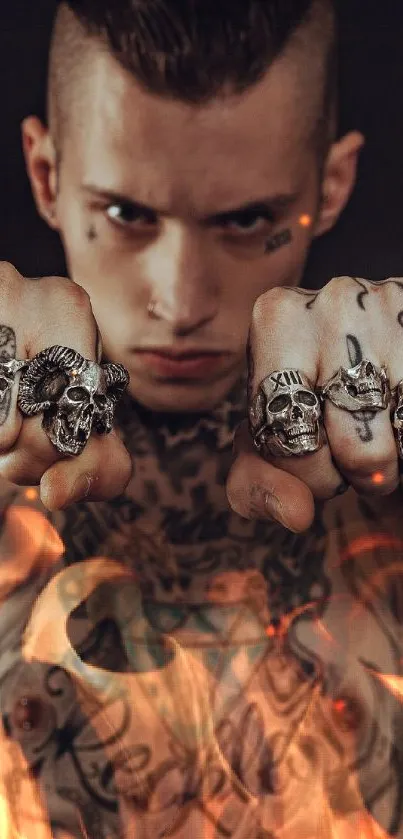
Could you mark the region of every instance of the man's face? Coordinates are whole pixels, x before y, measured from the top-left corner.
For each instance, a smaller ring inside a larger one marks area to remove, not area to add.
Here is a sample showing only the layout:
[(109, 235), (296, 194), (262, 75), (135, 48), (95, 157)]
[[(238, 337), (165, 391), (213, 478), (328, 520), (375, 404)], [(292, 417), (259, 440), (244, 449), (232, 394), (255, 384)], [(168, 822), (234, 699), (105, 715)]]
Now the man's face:
[(57, 203), (57, 216), (71, 277), (88, 291), (107, 356), (129, 368), (132, 395), (154, 410), (205, 410), (222, 400), (242, 370), (252, 306), (259, 295), (275, 286), (299, 284), (310, 243), (319, 202), (319, 161), (310, 134), (314, 128), (298, 115), (297, 86), (288, 62), (277, 62), (259, 84), (243, 93), (215, 99), (208, 104), (192, 106), (176, 100), (170, 101), (146, 92), (106, 53), (95, 57), (81, 118), (75, 126), (72, 111), (60, 163)]

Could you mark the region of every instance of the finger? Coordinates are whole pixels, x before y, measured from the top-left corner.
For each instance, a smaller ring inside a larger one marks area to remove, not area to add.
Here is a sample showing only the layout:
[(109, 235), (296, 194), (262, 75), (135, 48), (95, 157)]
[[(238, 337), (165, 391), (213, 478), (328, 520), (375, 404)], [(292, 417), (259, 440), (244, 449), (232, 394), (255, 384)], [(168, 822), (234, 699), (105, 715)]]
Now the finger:
[(112, 499), (122, 493), (128, 484), (132, 474), (132, 460), (124, 445), (116, 433), (112, 431), (109, 435), (101, 436), (92, 436), (88, 442), (82, 454), (74, 458), (62, 460), (52, 465), (45, 473), (40, 482), (40, 493), (42, 502), (47, 509), (52, 510), (60, 509), (78, 501), (86, 499), (95, 501)]
[[(36, 280), (24, 280), (24, 304), (26, 311), (20, 314), (21, 325), (24, 329), (27, 355), (31, 358), (41, 350), (56, 344), (66, 346), (78, 351), (85, 357), (95, 361), (101, 348), (100, 338), (93, 314), (89, 296), (81, 286), (63, 277), (44, 277)], [(27, 311), (32, 313), (28, 323), (25, 323), (27, 316)]]
[[(19, 312), (22, 304), (24, 283), (23, 277), (8, 263), (0, 262), (0, 290), (1, 308), (0, 331), (0, 361), (6, 362), (11, 359), (24, 360), (27, 356), (24, 338), (24, 332), (19, 329)], [(0, 453), (12, 446), (17, 438), (22, 424), (22, 417), (17, 408), (18, 385), (20, 372), (11, 377), (5, 376), (5, 371), (0, 371)]]
[[(352, 399), (351, 408), (358, 404), (358, 399), (365, 399), (376, 392), (377, 378), (376, 368), (387, 366), (391, 356), (399, 357), (398, 342), (391, 353), (386, 336), (390, 333), (390, 312), (385, 300), (388, 295), (387, 288), (373, 292), (370, 284), (366, 292), (365, 303), (357, 304), (357, 294), (366, 289), (365, 281), (356, 281), (351, 278), (339, 278), (321, 292), (318, 308), (321, 317), (322, 329), (320, 342), (322, 349), (319, 377), (319, 384), (324, 384), (342, 367), (348, 370), (355, 369), (341, 385), (334, 384), (332, 398), (338, 398), (339, 388), (343, 395)], [(343, 409), (326, 397), (324, 408), (325, 423), (330, 449), (340, 471), (359, 493), (388, 494), (395, 490), (399, 481), (397, 451), (388, 409), (356, 411)], [(329, 311), (337, 312), (337, 326), (333, 324)]]
[(372, 412), (359, 412), (353, 416), (328, 403), (325, 408), (325, 420), (331, 451), (341, 473), (357, 492), (383, 495), (391, 493), (397, 488), (399, 481), (397, 454), (388, 411), (376, 414)]
[(302, 481), (266, 462), (257, 455), (248, 431), (246, 421), (238, 429), (234, 443), (236, 458), (228, 477), (226, 489), (229, 502), (233, 510), (245, 519), (269, 519), (277, 521), (285, 527), (295, 532), (300, 532), (308, 528), (312, 523), (314, 515), (314, 503), (311, 491)]
[[(259, 299), (254, 309), (250, 335), (250, 375), (249, 392), (255, 394), (264, 379), (268, 382), (265, 399), (265, 411), (270, 427), (280, 429), (279, 434), (291, 435), (299, 432), (302, 423), (313, 424), (313, 408), (304, 404), (300, 410), (291, 400), (289, 387), (281, 371), (289, 369), (300, 371), (314, 387), (318, 376), (320, 347), (316, 320), (308, 304), (312, 296), (299, 295), (295, 289), (274, 289)], [(333, 462), (330, 450), (323, 435), (323, 446), (317, 452), (297, 456), (269, 458), (276, 466), (304, 482), (316, 498), (329, 498), (338, 493), (342, 478)], [(281, 404), (277, 406), (277, 395), (285, 396), (287, 401), (285, 407)], [(298, 385), (293, 396), (293, 400), (301, 395)], [(316, 411), (321, 409), (315, 396)], [(305, 383), (301, 390), (307, 390)], [(293, 415), (299, 410), (300, 416)]]
[[(15, 287), (19, 290), (19, 308), (10, 318), (15, 326), (15, 333), (18, 337), (17, 344), (24, 356), (31, 359), (39, 352), (56, 344), (69, 347), (90, 360), (95, 360), (97, 351), (97, 329), (88, 296), (80, 287), (63, 278), (51, 277), (33, 281), (20, 279)], [(14, 387), (7, 433), (3, 425), (0, 429), (0, 451), (2, 455), (0, 462), (4, 477), (17, 483), (34, 483), (38, 481), (46, 468), (62, 456), (50, 442), (42, 426), (43, 414), (26, 418), (16, 406), (18, 387)], [(14, 304), (18, 295), (14, 288)]]

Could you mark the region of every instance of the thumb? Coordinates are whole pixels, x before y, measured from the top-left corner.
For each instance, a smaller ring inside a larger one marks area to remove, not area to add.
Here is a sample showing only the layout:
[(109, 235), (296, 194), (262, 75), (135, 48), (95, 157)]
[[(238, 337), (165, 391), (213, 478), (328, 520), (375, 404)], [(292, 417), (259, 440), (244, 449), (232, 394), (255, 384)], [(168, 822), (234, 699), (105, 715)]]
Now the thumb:
[(234, 512), (248, 519), (264, 519), (275, 520), (293, 532), (302, 532), (312, 524), (315, 512), (314, 500), (310, 489), (298, 478), (272, 465), (256, 454), (248, 429), (247, 421), (244, 421), (236, 432), (234, 443), (235, 459), (229, 474), (226, 487), (228, 500)]

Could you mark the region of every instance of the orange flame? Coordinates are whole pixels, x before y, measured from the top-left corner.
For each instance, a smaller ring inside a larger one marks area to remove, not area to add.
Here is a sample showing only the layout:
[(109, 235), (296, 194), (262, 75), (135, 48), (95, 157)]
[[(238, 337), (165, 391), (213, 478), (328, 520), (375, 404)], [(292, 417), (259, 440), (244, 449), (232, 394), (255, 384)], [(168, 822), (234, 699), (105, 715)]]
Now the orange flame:
[(40, 511), (27, 507), (15, 505), (8, 508), (5, 513), (1, 539), (0, 590), (0, 598), (5, 598), (13, 588), (26, 581), (34, 571), (42, 570), (55, 564), (64, 552), (64, 544), (54, 527)]
[(37, 783), (31, 775), (21, 749), (17, 743), (7, 738), (2, 724), (0, 721), (0, 751), (1, 755), (0, 772), (0, 833), (1, 839), (52, 839), (52, 836), (45, 808), (40, 796)]
[(372, 675), (380, 681), (389, 691), (393, 695), (399, 700), (403, 703), (403, 677), (394, 676), (381, 674), (375, 671), (371, 670)]
[[(35, 604), (24, 639), (23, 654), (27, 660), (43, 660), (64, 666), (76, 680), (84, 712), (95, 702), (100, 712), (93, 717), (93, 725), (105, 742), (118, 723), (119, 707), (114, 700), (129, 693), (136, 708), (135, 726), (139, 724), (153, 736), (160, 722), (172, 726), (186, 752), (200, 753), (200, 772), (207, 760), (218, 757), (233, 786), (241, 788), (251, 812), (259, 806), (259, 799), (248, 790), (237, 776), (221, 751), (216, 736), (209, 691), (208, 677), (195, 656), (184, 649), (170, 636), (165, 639), (176, 648), (175, 668), (163, 668), (159, 674), (158, 693), (149, 691), (156, 679), (155, 673), (111, 673), (86, 663), (79, 658), (66, 633), (67, 607), (61, 602), (58, 588), (61, 577), (75, 594), (68, 606), (69, 611), (93, 591), (99, 583), (127, 575), (128, 571), (114, 561), (105, 557), (96, 557), (65, 569), (53, 578)], [(334, 813), (327, 798), (324, 780), (318, 773), (310, 793), (318, 808), (301, 808), (288, 820), (286, 801), (279, 804), (280, 809), (275, 816), (278, 839), (359, 839), (391, 839), (366, 812), (357, 781), (353, 774), (349, 780), (349, 801), (353, 803), (353, 809), (347, 809), (343, 817)], [(298, 736), (302, 740), (317, 730), (317, 703), (322, 701), (319, 683), (306, 712), (295, 729), (289, 751), (289, 760), (298, 759)], [(123, 818), (127, 836), (134, 836), (133, 813), (124, 813), (133, 780), (124, 770), (116, 779), (117, 787), (122, 796)], [(295, 823), (300, 817), (316, 824), (316, 828), (307, 833)], [(317, 631), (329, 641), (333, 640), (322, 620), (316, 620)], [(224, 803), (217, 799), (209, 803), (209, 812), (217, 814)], [(130, 731), (126, 742), (118, 748), (130, 754), (131, 738), (136, 732)], [(292, 811), (299, 802), (294, 791), (289, 803)], [(295, 610), (293, 617), (308, 610), (309, 606)], [(207, 831), (202, 834), (206, 839), (210, 838), (209, 825), (205, 825)], [(275, 628), (266, 627), (266, 633), (275, 635)], [(119, 755), (109, 754), (112, 763), (117, 756), (119, 765)], [(178, 723), (184, 728), (179, 732)]]
[[(104, 557), (95, 557), (69, 568), (54, 576), (37, 600), (24, 638), (23, 655), (27, 660), (40, 660), (64, 666), (78, 684), (80, 701), (84, 711), (94, 702), (100, 707), (93, 723), (102, 739), (106, 739), (116, 725), (118, 710), (113, 704), (114, 698), (130, 693), (138, 712), (136, 720), (142, 719), (153, 731), (157, 723), (154, 711), (159, 712), (149, 690), (155, 680), (155, 674), (112, 674), (82, 661), (69, 641), (66, 631), (66, 623), (69, 613), (102, 582), (132, 575), (114, 560)], [(161, 670), (159, 687), (164, 706), (162, 718), (183, 726), (181, 738), (186, 751), (200, 751), (200, 764), (221, 751), (216, 737), (207, 676), (196, 657), (184, 650), (173, 639), (166, 636), (167, 642), (175, 646), (180, 666), (175, 675)], [(64, 553), (64, 546), (60, 536), (42, 513), (29, 507), (11, 506), (6, 512), (1, 547), (6, 561), (0, 566), (0, 598), (37, 570), (52, 567)], [(19, 746), (5, 738), (4, 731), (0, 727), (0, 746), (2, 758), (0, 766), (0, 839), (51, 839), (50, 826), (39, 794), (37, 782), (30, 775)], [(320, 839), (391, 839), (366, 812), (355, 778), (351, 778), (355, 813), (337, 818), (327, 799), (323, 779), (318, 777), (311, 797), (317, 788), (318, 814), (323, 813), (324, 819), (315, 835)], [(324, 624), (314, 613), (315, 604), (307, 604), (294, 610), (277, 628), (269, 624), (265, 630), (267, 635), (284, 638), (295, 618), (311, 610), (316, 630), (328, 644), (337, 643)], [(344, 561), (374, 547), (403, 548), (403, 542), (386, 534), (374, 534), (353, 541), (340, 560)], [(21, 806), (15, 807), (15, 800), (7, 787), (9, 772), (3, 753), (9, 754), (13, 772), (24, 778), (23, 813)], [(260, 804), (237, 777), (221, 752), (218, 756), (234, 788), (239, 786), (252, 809)], [(374, 673), (390, 691), (403, 701), (403, 679)], [(278, 839), (303, 839), (296, 825), (281, 820)], [(61, 603), (58, 585), (62, 576), (72, 584), (68, 605)], [(301, 726), (301, 736), (311, 733), (309, 717), (315, 718), (315, 696)], [(117, 789), (124, 791), (130, 781), (127, 776), (117, 778)], [(218, 799), (210, 806), (221, 808)], [(129, 816), (128, 825), (131, 833), (133, 823)], [(62, 839), (72, 839), (66, 833)]]
[(374, 534), (367, 534), (359, 537), (351, 541), (345, 550), (341, 554), (337, 562), (338, 565), (365, 552), (380, 548), (398, 549), (403, 550), (403, 540), (385, 533), (378, 533)]
[(377, 822), (368, 815), (361, 815), (359, 818), (357, 828), (357, 836), (361, 839), (390, 839), (390, 835), (381, 828)]

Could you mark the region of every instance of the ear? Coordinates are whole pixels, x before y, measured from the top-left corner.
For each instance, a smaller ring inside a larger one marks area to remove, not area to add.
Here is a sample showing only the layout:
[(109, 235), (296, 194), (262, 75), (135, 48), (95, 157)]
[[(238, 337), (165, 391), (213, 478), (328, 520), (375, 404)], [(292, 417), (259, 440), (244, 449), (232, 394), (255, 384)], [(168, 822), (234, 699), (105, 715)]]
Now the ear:
[(37, 117), (31, 116), (24, 120), (21, 127), (23, 148), (27, 170), (37, 208), (43, 219), (54, 229), (58, 229), (57, 209), (56, 205), (57, 191), (57, 156), (53, 141), (48, 130)]
[(318, 236), (330, 230), (335, 224), (347, 203), (355, 186), (359, 154), (365, 143), (363, 135), (357, 131), (351, 131), (338, 141), (332, 144), (325, 163), (322, 182), (322, 197), (320, 209), (313, 236)]

